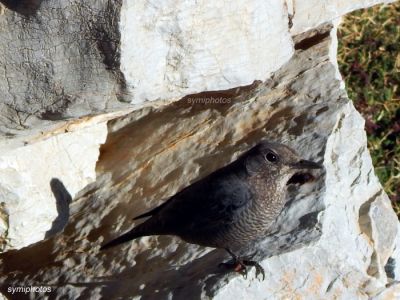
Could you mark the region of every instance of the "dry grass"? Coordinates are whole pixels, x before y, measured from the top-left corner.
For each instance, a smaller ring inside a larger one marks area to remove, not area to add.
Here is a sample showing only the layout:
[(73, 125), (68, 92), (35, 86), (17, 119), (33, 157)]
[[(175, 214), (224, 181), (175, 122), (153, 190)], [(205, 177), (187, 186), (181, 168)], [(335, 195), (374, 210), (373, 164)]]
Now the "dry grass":
[(382, 5), (367, 9), (354, 12), (346, 16), (339, 30), (339, 53), (338, 57), (340, 69), (346, 84), (347, 92), (357, 108), (366, 120), (366, 128), (368, 139), (368, 145), (373, 161), (376, 173), (392, 202), (396, 212), (400, 217), (400, 1), (389, 5)]

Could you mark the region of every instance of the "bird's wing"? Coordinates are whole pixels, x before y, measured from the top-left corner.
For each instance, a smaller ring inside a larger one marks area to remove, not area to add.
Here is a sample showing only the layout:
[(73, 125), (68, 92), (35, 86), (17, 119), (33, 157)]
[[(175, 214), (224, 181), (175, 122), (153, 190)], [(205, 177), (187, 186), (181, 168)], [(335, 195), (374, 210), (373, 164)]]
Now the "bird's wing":
[(226, 178), (219, 181), (210, 192), (207, 196), (209, 199), (210, 206), (205, 208), (206, 213), (209, 222), (219, 222), (230, 223), (236, 214), (247, 204), (252, 200), (253, 194), (248, 184), (240, 179), (234, 177), (232, 178)]
[(232, 222), (236, 215), (244, 206), (250, 202), (253, 197), (250, 186), (242, 179), (233, 174), (217, 178), (212, 176), (195, 184), (190, 186), (174, 196), (160, 209), (148, 221), (156, 226), (162, 226), (165, 230), (166, 234), (178, 234), (182, 230), (195, 230), (195, 228), (202, 228), (227, 225)]
[(226, 168), (220, 169), (201, 180), (189, 186), (178, 193), (159, 206), (150, 211), (138, 216), (135, 219), (146, 217), (151, 217), (144, 222), (118, 238), (102, 246), (102, 250), (131, 240), (138, 237), (151, 235), (168, 234), (182, 236), (188, 233), (195, 234), (201, 234), (205, 232), (211, 232), (216, 228), (222, 226), (227, 226), (234, 221), (235, 217), (245, 206), (251, 202), (253, 198), (253, 194), (250, 187), (247, 182), (244, 173), (239, 171), (235, 166)]

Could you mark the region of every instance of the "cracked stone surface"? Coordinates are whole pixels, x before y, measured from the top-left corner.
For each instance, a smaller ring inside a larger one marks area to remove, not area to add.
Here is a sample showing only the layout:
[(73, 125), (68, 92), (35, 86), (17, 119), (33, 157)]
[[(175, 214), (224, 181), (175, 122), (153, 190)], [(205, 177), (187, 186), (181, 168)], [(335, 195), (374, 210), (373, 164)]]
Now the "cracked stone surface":
[[(14, 286), (46, 285), (52, 287), (50, 298), (123, 299), (394, 299), (400, 295), (400, 225), (375, 175), (366, 144), (364, 121), (348, 99), (338, 72), (335, 54), (337, 17), (354, 8), (371, 5), (377, 1), (331, 1), (321, 8), (318, 3), (301, 1), (239, 2), (230, 7), (224, 2), (190, 4), (168, 1), (163, 4), (98, 1), (92, 6), (73, 1), (33, 1), (28, 9), (2, 0), (2, 28), (9, 26), (24, 38), (13, 40), (14, 49), (35, 49), (26, 59), (27, 65), (39, 68), (34, 72), (18, 63), (2, 60), (5, 74), (0, 81), (0, 89), (3, 93), (1, 128), (4, 138), (0, 143), (0, 267), (0, 292), (8, 299), (36, 299), (38, 294), (10, 294), (8, 288)], [(187, 244), (174, 237), (145, 237), (106, 252), (99, 253), (100, 244), (133, 227), (131, 218), (161, 203), (180, 190), (233, 160), (263, 137), (293, 146), (303, 156), (323, 163), (326, 171), (313, 182), (288, 188), (288, 203), (273, 226), (273, 233), (257, 245), (257, 256), (266, 271), (266, 281), (259, 282), (252, 271), (247, 280), (218, 268), (218, 263), (229, 258), (224, 251)], [(21, 53), (2, 43), (0, 54), (20, 60)], [(11, 39), (11, 31), (2, 30), (0, 37)], [(30, 106), (26, 94), (40, 100)], [(54, 83), (54, 78), (60, 78), (61, 90)], [(70, 35), (79, 29), (88, 34)], [(41, 25), (53, 21), (51, 28)], [(60, 33), (54, 39), (51, 31)]]
[[(159, 2), (125, 1), (120, 26), (124, 28), (121, 38), (121, 60), (127, 84), (133, 95), (133, 103), (166, 98), (178, 99), (187, 94), (205, 91), (226, 89), (242, 85), (250, 84), (255, 80), (265, 79), (271, 72), (276, 70), (293, 55), (292, 39), (287, 29), (288, 17), (284, 4), (281, 0), (264, 1), (250, 0), (242, 0), (226, 5), (222, 2), (210, 3), (206, 1), (194, 2), (172, 0)], [(132, 47), (132, 41), (139, 39), (143, 43), (141, 47)], [(143, 46), (147, 50), (144, 55)]]
[(90, 5), (85, 3), (71, 0), (63, 1), (39, 1), (2, 1), (2, 14), (0, 20), (0, 38), (2, 42), (0, 46), (1, 68), (0, 92), (3, 96), (0, 105), (0, 133), (9, 138), (19, 135), (21, 131), (39, 127), (45, 128), (55, 121), (97, 113), (102, 113), (123, 106), (121, 102), (124, 94), (124, 77), (120, 69), (119, 51), (120, 35), (118, 24), (120, 13), (121, 1), (110, 1), (102, 0)]
[[(51, 229), (52, 224), (60, 212), (57, 208), (57, 202), (49, 203), (48, 199), (54, 198), (50, 183), (53, 178), (61, 178), (72, 198), (79, 191), (96, 178), (95, 169), (96, 163), (99, 153), (99, 145), (105, 141), (107, 130), (105, 122), (98, 125), (90, 126), (79, 131), (57, 135), (53, 138), (38, 142), (26, 147), (22, 147), (0, 157), (0, 193), (4, 195), (3, 204), (7, 210), (7, 237), (8, 243), (4, 245), (5, 249), (14, 248), (20, 248), (42, 239), (47, 231)], [(28, 222), (31, 218), (37, 221)], [(34, 164), (31, 159), (21, 158), (34, 158)], [(45, 165), (52, 166), (46, 169)]]

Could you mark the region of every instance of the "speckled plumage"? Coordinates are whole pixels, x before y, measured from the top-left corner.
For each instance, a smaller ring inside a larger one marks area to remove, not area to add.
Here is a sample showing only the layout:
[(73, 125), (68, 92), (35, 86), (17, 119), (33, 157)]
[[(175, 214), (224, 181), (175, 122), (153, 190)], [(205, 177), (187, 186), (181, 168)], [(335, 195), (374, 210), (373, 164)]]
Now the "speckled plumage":
[(211, 247), (227, 249), (230, 253), (234, 253), (242, 248), (247, 247), (254, 241), (263, 237), (268, 233), (268, 229), (280, 213), (285, 203), (286, 185), (290, 178), (301, 169), (319, 168), (320, 166), (312, 162), (301, 159), (294, 150), (282, 144), (263, 141), (247, 152), (234, 162), (186, 188), (155, 209), (136, 218), (151, 217), (144, 222), (120, 237), (104, 245), (102, 249), (108, 248), (142, 236), (155, 235), (177, 235), (187, 242)]

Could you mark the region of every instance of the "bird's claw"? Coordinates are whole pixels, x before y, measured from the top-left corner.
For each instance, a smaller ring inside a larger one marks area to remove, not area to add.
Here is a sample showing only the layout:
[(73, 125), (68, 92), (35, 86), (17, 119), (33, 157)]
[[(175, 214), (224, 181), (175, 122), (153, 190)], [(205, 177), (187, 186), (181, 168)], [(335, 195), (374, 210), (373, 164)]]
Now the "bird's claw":
[(244, 279), (247, 279), (248, 272), (246, 267), (243, 268), (239, 271), (237, 272), (242, 275)]
[(261, 273), (262, 277), (262, 282), (265, 278), (265, 272), (262, 266), (257, 262), (249, 260), (238, 260), (234, 262), (222, 263), (219, 264), (219, 267), (225, 267), (234, 271), (242, 275), (244, 279), (247, 279), (248, 271), (248, 267), (253, 267), (254, 265), (256, 272), (256, 279)]
[(259, 281), (263, 281), (265, 278), (265, 271), (263, 267), (257, 262), (255, 261), (245, 260), (241, 262), (246, 266), (254, 266), (256, 271), (256, 278), (258, 278), (258, 275), (262, 274), (262, 280)]
[(243, 262), (239, 261), (238, 261), (236, 266), (234, 270), (242, 275), (244, 279), (247, 279), (248, 271), (246, 266)]
[(231, 262), (221, 263), (220, 262), (219, 267), (223, 267), (229, 270), (236, 272), (240, 274), (245, 278), (247, 278), (247, 273), (248, 273), (246, 265), (244, 264), (240, 261), (229, 261)]

